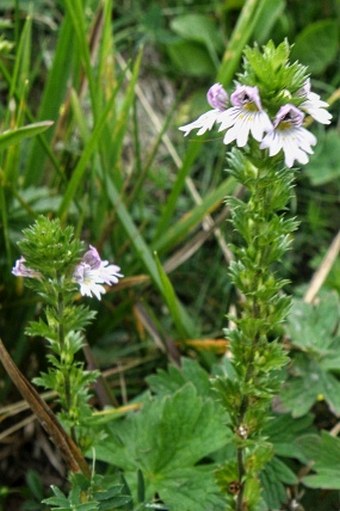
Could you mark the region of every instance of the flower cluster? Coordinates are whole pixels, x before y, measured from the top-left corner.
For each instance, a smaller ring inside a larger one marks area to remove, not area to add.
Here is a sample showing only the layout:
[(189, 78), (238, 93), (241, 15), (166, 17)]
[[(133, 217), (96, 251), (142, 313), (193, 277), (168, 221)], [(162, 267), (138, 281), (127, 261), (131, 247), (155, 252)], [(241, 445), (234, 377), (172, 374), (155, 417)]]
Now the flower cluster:
[(223, 140), (224, 144), (228, 144), (235, 140), (238, 147), (243, 147), (247, 144), (250, 134), (259, 143), (261, 149), (268, 149), (269, 156), (274, 156), (282, 150), (284, 154), (285, 165), (289, 168), (293, 166), (295, 160), (304, 165), (308, 162), (308, 155), (313, 153), (312, 147), (316, 144), (316, 137), (302, 126), (305, 115), (304, 112), (310, 115), (318, 122), (329, 125), (332, 116), (325, 108), (328, 104), (321, 100), (319, 96), (311, 91), (309, 78), (297, 94), (297, 98), (301, 100), (300, 109), (289, 103), (282, 106), (276, 114), (275, 118), (271, 119), (263, 107), (258, 87), (238, 84), (229, 99), (228, 94), (220, 83), (214, 84), (207, 93), (207, 100), (212, 109), (202, 115), (195, 121), (179, 128), (187, 136), (193, 129), (198, 129), (197, 135), (201, 135), (212, 129), (215, 124), (219, 123), (219, 131), (225, 132)]
[[(119, 278), (124, 277), (120, 272), (120, 267), (116, 265), (110, 264), (107, 260), (102, 260), (96, 248), (90, 245), (89, 249), (84, 255), (80, 262), (73, 271), (72, 280), (78, 284), (80, 288), (80, 293), (84, 296), (95, 297), (100, 301), (101, 295), (106, 292), (104, 284), (110, 285), (118, 283)], [(11, 272), (16, 276), (40, 279), (42, 278), (42, 273), (30, 268), (26, 264), (25, 258), (21, 256), (16, 262)]]

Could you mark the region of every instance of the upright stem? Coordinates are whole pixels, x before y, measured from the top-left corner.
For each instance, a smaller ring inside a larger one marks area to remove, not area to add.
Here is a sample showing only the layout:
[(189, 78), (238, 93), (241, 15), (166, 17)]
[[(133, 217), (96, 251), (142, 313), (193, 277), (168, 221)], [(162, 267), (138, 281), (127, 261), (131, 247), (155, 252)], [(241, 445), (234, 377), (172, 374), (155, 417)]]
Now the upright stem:
[[(60, 347), (61, 352), (60, 357), (62, 368), (63, 379), (64, 387), (64, 393), (65, 411), (70, 414), (72, 407), (72, 398), (69, 372), (70, 368), (67, 359), (67, 349), (65, 341), (64, 318), (64, 309), (65, 309), (63, 292), (60, 288), (58, 291), (58, 310), (57, 308), (58, 316), (58, 339)], [(71, 426), (70, 431), (72, 439), (76, 442), (76, 434), (74, 426)], [(61, 284), (61, 277), (57, 276), (59, 285)]]
[[(243, 381), (244, 387), (247, 389), (249, 381), (254, 377), (254, 359), (257, 347), (261, 338), (266, 337), (266, 333), (256, 326), (256, 321), (263, 312), (261, 309), (261, 304), (258, 299), (250, 294), (244, 305), (246, 310), (243, 314), (250, 315), (254, 320), (254, 328), (253, 337), (250, 348), (244, 350), (243, 365), (246, 368)], [(250, 284), (251, 288), (249, 291), (256, 291), (261, 284), (263, 265), (263, 256), (258, 241), (261, 234), (261, 226), (255, 221), (253, 228), (253, 236), (251, 240), (255, 255), (252, 262), (253, 269), (256, 269), (254, 279)], [(252, 212), (254, 219), (263, 219), (264, 215), (267, 189), (263, 195), (260, 184), (260, 170), (259, 170), (255, 186), (251, 189), (251, 196), (248, 204), (252, 205)], [(244, 479), (246, 474), (246, 470), (244, 462), (244, 448), (242, 445), (237, 447), (237, 465), (239, 490), (236, 501), (236, 511), (244, 511)], [(242, 435), (242, 430), (243, 424), (249, 405), (249, 397), (246, 392), (242, 398), (237, 416), (236, 423), (237, 433)], [(244, 432), (245, 436), (248, 433)]]

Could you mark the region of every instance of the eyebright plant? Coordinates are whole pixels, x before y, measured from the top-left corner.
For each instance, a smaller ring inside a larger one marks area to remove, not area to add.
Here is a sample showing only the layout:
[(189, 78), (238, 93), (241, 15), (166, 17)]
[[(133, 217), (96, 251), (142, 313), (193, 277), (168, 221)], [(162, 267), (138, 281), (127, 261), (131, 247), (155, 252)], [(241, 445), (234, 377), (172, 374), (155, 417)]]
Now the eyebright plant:
[(277, 266), (291, 245), (293, 232), (297, 227), (297, 221), (287, 216), (286, 212), (294, 184), (294, 163), (306, 164), (317, 141), (315, 136), (302, 125), (307, 113), (316, 121), (328, 125), (332, 117), (326, 109), (328, 105), (316, 93), (312, 92), (307, 69), (297, 62), (289, 63), (290, 45), (285, 41), (277, 47), (270, 41), (262, 50), (257, 47), (246, 49), (243, 69), (230, 96), (220, 83), (213, 84), (206, 95), (211, 109), (193, 122), (179, 128), (186, 136), (194, 129), (199, 136), (217, 126), (219, 132), (223, 132), (223, 143), (227, 145), (234, 143), (238, 147), (231, 147), (227, 154), (228, 170), (243, 186), (247, 192), (244, 201), (230, 196), (227, 201), (231, 209), (232, 222), (239, 244), (233, 248), (234, 258), (229, 267), (230, 278), (241, 294), (237, 314), (229, 317), (231, 326), (224, 331), (230, 343), (231, 361), (227, 364), (225, 375), (214, 380), (214, 387), (230, 417), (233, 434), (234, 456), (219, 468), (217, 476), (221, 489), (226, 493), (227, 509), (239, 511), (267, 509), (261, 489), (260, 474), (273, 455), (272, 446), (267, 442), (263, 429), (271, 415), (270, 402), (283, 383), (283, 367), (289, 360), (280, 341), (281, 329), (292, 301), (282, 291), (288, 280), (278, 277)]
[(61, 409), (59, 416), (64, 426), (83, 451), (91, 445), (91, 437), (86, 426), (86, 421), (91, 413), (89, 402), (90, 386), (97, 378), (97, 371), (85, 371), (83, 362), (78, 361), (76, 356), (85, 343), (84, 328), (95, 318), (95, 312), (90, 310), (88, 306), (78, 303), (79, 291), (82, 296), (96, 297), (99, 301), (106, 291), (104, 284), (109, 285), (116, 284), (122, 276), (119, 267), (101, 259), (95, 247), (91, 246), (85, 251), (83, 242), (75, 238), (73, 227), (63, 227), (58, 219), (51, 220), (41, 215), (31, 227), (24, 229), (23, 238), (18, 244), (22, 255), (16, 262), (12, 272), (16, 277), (24, 277), (26, 286), (32, 289), (41, 297), (43, 305), (43, 314), (38, 321), (32, 321), (26, 330), (27, 335), (46, 338), (50, 350), (48, 356), (49, 367), (47, 372), (35, 379), (35, 383), (47, 389), (56, 391)]

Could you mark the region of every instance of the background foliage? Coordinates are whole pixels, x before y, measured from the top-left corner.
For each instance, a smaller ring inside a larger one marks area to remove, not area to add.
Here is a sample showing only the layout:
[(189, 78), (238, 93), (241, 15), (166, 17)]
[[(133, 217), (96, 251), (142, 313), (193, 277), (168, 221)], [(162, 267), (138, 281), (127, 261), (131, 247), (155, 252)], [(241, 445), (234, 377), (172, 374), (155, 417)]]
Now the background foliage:
[[(313, 128), (319, 142), (311, 162), (300, 172), (291, 210), (302, 222), (282, 275), (293, 282), (287, 290), (297, 298), (287, 325), (286, 342), (292, 357), (285, 386), (273, 407), (278, 416), (268, 425), (268, 434), (276, 454), (263, 473), (264, 509), (287, 509), (295, 499), (310, 511), (339, 506), (337, 467), (340, 461), (338, 433), (339, 401), (339, 261), (335, 261), (314, 304), (307, 293), (314, 271), (318, 269), (338, 230), (340, 156), (338, 129), (340, 4), (335, 0), (286, 1), (282, 0), (185, 1), (125, 0), (116, 5), (96, 0), (28, 1), (3, 0), (0, 7), (0, 92), (1, 96), (0, 173), (1, 242), (0, 259), (1, 335), (17, 364), (30, 379), (45, 367), (45, 348), (38, 339), (28, 339), (23, 333), (28, 321), (39, 315), (40, 304), (11, 274), (21, 230), (42, 213), (73, 224), (79, 236), (121, 266), (126, 279), (112, 289), (101, 303), (95, 304), (99, 318), (87, 332), (86, 361), (104, 372), (96, 389), (95, 406), (146, 402), (141, 414), (115, 420), (98, 414), (93, 427), (106, 421), (115, 454), (110, 460), (99, 450), (103, 471), (113, 469), (104, 462), (120, 466), (122, 456), (116, 438), (122, 434), (130, 449), (131, 481), (142, 501), (156, 492), (176, 510), (178, 493), (158, 480), (137, 483), (132, 474), (159, 469), (159, 479), (170, 477), (174, 462), (186, 475), (190, 472), (195, 489), (206, 483), (205, 498), (215, 483), (206, 476), (206, 468), (222, 459), (228, 449), (222, 418), (219, 426), (215, 424), (221, 412), (213, 409), (207, 376), (228, 369), (227, 346), (221, 336), (226, 314), (236, 297), (225, 270), (230, 258), (226, 244), (234, 240), (226, 219), (225, 195), (241, 193), (225, 171), (225, 155), (216, 133), (194, 141), (183, 140), (175, 128), (205, 111), (205, 91), (217, 79), (230, 88), (245, 44), (264, 43), (271, 37), (277, 44), (285, 37), (294, 44), (293, 57), (310, 66), (314, 90), (330, 101), (334, 118), (330, 129)], [(48, 485), (64, 486), (64, 466), (4, 374), (0, 376), (1, 420), (1, 504), (4, 509), (47, 509), (38, 502), (49, 494)], [(187, 393), (197, 415), (204, 405), (211, 443), (208, 447), (200, 431), (201, 445), (190, 445), (196, 433), (188, 418), (179, 436), (170, 410), (181, 407)], [(160, 469), (158, 459), (147, 458), (143, 468), (137, 458), (142, 438), (139, 433), (162, 424), (165, 419), (170, 426), (158, 440), (166, 460)], [(181, 369), (166, 369), (169, 362), (178, 365), (181, 356), (186, 357)], [(167, 460), (165, 446), (171, 442), (173, 458)]]

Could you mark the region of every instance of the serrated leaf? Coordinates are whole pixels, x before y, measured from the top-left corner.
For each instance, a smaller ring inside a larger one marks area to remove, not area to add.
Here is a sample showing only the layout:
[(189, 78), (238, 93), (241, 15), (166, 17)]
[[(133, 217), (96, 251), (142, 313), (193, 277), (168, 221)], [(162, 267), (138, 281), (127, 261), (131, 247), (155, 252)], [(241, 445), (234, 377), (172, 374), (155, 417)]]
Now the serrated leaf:
[(304, 351), (294, 355), (290, 378), (285, 385), (281, 394), (282, 403), (292, 413), (293, 417), (300, 417), (308, 412), (316, 401), (325, 400), (334, 413), (340, 413), (340, 381), (329, 371), (335, 367), (331, 359), (337, 360), (340, 345), (337, 333), (340, 314), (340, 302), (338, 297), (334, 292), (321, 295), (319, 304), (315, 306), (301, 301), (295, 301), (288, 319), (288, 330), (290, 334), (292, 343)]
[(211, 467), (208, 465), (192, 468), (179, 468), (175, 471), (167, 473), (162, 482), (162, 490), (159, 494), (166, 504), (169, 510), (178, 511), (205, 511), (208, 509), (223, 509), (225, 500), (223, 496), (217, 493), (215, 485), (212, 478)]
[(300, 300), (294, 300), (288, 318), (288, 330), (293, 344), (305, 350), (315, 352), (321, 355), (327, 354), (329, 348), (333, 341), (333, 337), (340, 317), (340, 300), (336, 293), (322, 294), (319, 304), (315, 305), (306, 303)]
[(209, 375), (199, 364), (196, 360), (185, 358), (181, 359), (181, 367), (179, 368), (172, 366), (168, 367), (167, 371), (161, 369), (157, 370), (157, 374), (152, 375), (146, 378), (151, 390), (161, 396), (173, 393), (183, 387), (186, 383), (191, 382), (195, 387), (199, 395), (207, 397), (212, 394), (212, 390)]
[(286, 502), (287, 498), (285, 487), (284, 484), (297, 484), (297, 476), (289, 469), (290, 468), (275, 456), (265, 467), (260, 476), (263, 489), (264, 498), (270, 509), (279, 509), (282, 503)]
[(310, 431), (313, 423), (313, 415), (310, 414), (298, 419), (294, 418), (289, 414), (282, 414), (274, 417), (267, 424), (264, 429), (264, 434), (272, 444), (274, 449), (275, 454), (283, 457), (296, 458), (303, 462), (307, 462), (303, 450), (299, 448), (298, 440), (300, 436), (305, 434)]
[(299, 374), (289, 380), (284, 386), (280, 397), (284, 406), (291, 412), (293, 417), (300, 417), (306, 414), (316, 401), (325, 400), (328, 404), (333, 412), (337, 414), (340, 413), (340, 383), (332, 374), (325, 371), (322, 368), (316, 361), (300, 357), (295, 359), (295, 369)]
[[(144, 478), (146, 498), (149, 498), (157, 492), (167, 505), (173, 504), (173, 509), (193, 509), (192, 504), (188, 508), (178, 506), (179, 502), (189, 502), (189, 498), (195, 500), (195, 509), (206, 511), (213, 501), (220, 498), (212, 473), (212, 466), (208, 464), (203, 467), (195, 466), (201, 459), (226, 444), (228, 439), (225, 424), (225, 416), (221, 409), (216, 407), (212, 400), (199, 397), (193, 385), (189, 383), (172, 395), (151, 400), (145, 404), (140, 413), (133, 415), (118, 423), (113, 423), (109, 429), (105, 441), (96, 447), (96, 457), (102, 460), (126, 470), (126, 476), (132, 486), (136, 484), (136, 471), (141, 470)], [(189, 487), (195, 488), (197, 493), (189, 491)]]

